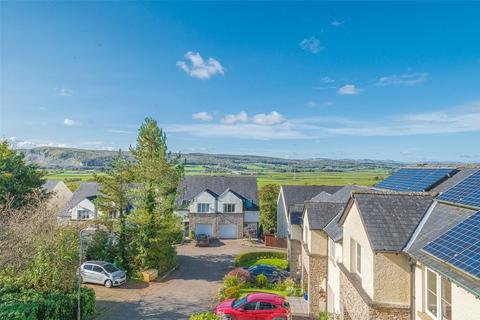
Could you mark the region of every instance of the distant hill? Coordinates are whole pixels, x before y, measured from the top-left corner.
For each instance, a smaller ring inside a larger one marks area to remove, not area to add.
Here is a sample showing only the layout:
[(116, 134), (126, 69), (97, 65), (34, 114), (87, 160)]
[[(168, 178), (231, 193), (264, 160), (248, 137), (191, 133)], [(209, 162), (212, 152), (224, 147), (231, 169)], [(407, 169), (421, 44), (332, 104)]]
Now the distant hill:
[[(233, 155), (193, 153), (182, 155), (186, 162), (188, 171), (211, 172), (243, 173), (272, 172), (284, 172), (333, 171), (331, 172), (370, 170), (378, 169), (391, 170), (398, 168), (401, 164), (393, 161), (363, 160), (357, 160), (343, 159), (339, 160), (325, 159), (312, 159), (300, 160), (248, 155)], [(37, 147), (39, 148), (25, 149), (21, 150), (29, 163), (36, 163), (41, 169), (74, 170), (102, 170), (107, 169), (117, 151), (89, 150), (68, 148), (46, 147)]]

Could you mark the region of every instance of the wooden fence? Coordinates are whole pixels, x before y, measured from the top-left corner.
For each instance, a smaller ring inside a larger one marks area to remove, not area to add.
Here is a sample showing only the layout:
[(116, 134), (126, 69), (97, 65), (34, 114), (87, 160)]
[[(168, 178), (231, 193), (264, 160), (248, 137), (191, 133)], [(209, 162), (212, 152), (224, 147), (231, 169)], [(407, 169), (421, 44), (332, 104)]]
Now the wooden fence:
[(265, 246), (271, 247), (286, 248), (287, 248), (287, 239), (285, 238), (278, 238), (274, 235), (265, 234)]

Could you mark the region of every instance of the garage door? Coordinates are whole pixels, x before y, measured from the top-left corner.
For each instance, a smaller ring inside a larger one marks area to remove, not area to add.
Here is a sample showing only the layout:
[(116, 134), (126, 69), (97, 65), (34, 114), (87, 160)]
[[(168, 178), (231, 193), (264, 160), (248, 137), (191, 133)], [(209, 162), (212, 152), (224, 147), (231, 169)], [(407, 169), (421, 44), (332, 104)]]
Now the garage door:
[(195, 229), (195, 234), (206, 234), (210, 236), (214, 235), (213, 234), (212, 229), (212, 224), (196, 224)]
[(237, 226), (234, 224), (220, 224), (220, 238), (227, 239), (236, 239), (237, 237)]

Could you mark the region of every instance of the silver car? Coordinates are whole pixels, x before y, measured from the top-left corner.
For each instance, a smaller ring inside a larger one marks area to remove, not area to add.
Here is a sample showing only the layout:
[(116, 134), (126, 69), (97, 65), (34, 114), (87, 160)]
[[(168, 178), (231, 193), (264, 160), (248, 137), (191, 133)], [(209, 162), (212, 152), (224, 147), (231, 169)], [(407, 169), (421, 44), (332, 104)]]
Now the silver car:
[(119, 269), (112, 264), (107, 262), (101, 261), (87, 261), (81, 265), (81, 271), (82, 281), (86, 283), (92, 283), (101, 284), (108, 288), (115, 286), (119, 286), (126, 282), (126, 272)]

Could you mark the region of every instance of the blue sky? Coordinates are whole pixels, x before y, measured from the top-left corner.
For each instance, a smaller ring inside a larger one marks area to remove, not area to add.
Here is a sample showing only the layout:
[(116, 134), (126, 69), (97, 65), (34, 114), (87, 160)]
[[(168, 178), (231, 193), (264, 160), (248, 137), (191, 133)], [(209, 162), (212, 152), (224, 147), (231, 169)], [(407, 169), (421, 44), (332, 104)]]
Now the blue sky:
[(281, 3), (202, 3), (98, 2), (21, 3), (1, 2), (0, 137), (9, 138), (15, 146), (57, 145), (94, 149), (126, 148), (135, 142), (137, 128), (145, 117), (152, 116), (167, 131), (170, 148), (176, 151), (265, 155), (295, 158), (367, 158), (406, 161), (480, 161), (480, 3)]

